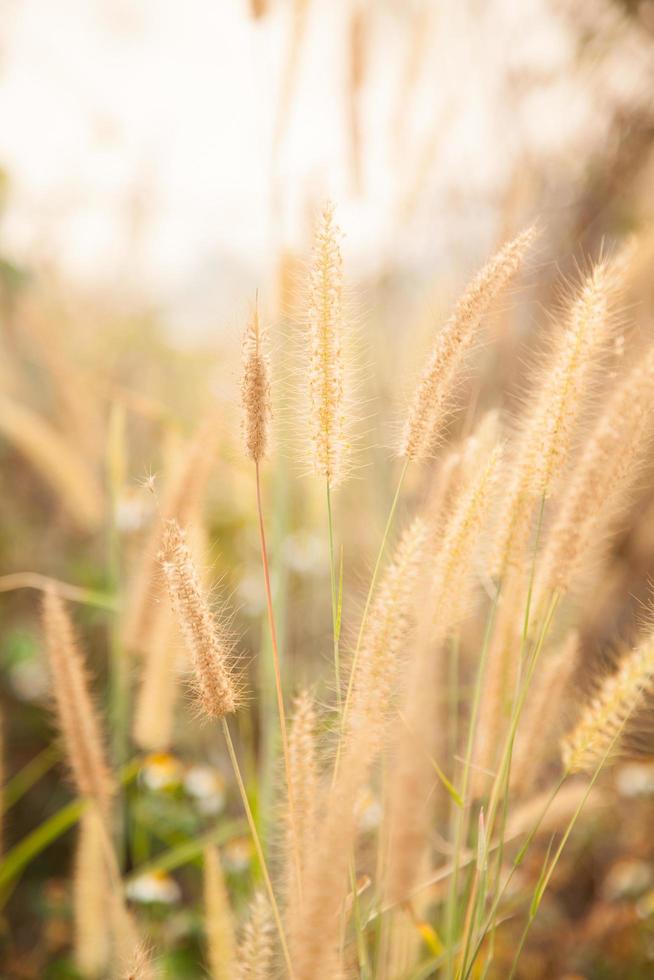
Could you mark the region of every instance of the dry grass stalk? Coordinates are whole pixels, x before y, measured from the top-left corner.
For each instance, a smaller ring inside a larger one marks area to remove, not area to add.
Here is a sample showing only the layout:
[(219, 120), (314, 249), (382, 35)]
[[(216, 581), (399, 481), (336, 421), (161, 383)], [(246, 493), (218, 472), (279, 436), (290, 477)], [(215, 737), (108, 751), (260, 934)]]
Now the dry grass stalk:
[(513, 754), (510, 781), (511, 789), (522, 798), (528, 797), (534, 790), (545, 763), (551, 759), (553, 739), (560, 735), (571, 680), (577, 667), (579, 639), (576, 632), (572, 632), (557, 651), (549, 655), (535, 675), (521, 720)]
[(305, 863), (317, 837), (320, 784), (319, 764), (317, 748), (317, 713), (313, 698), (305, 691), (299, 694), (295, 702), (292, 725), (289, 737), (289, 765), (294, 805), (293, 820), (289, 808), (286, 813), (285, 869), (288, 881), (286, 891), (287, 918), (291, 923), (298, 913), (303, 887), (297, 880), (298, 869), (295, 860), (296, 851), (299, 858), (299, 874), (303, 876)]
[(73, 901), (75, 932), (75, 944), (74, 953), (76, 966), (85, 977), (96, 977), (104, 975), (110, 958), (111, 938), (107, 913), (107, 906), (110, 900), (110, 884), (107, 872), (103, 843), (104, 830), (96, 810), (90, 808), (83, 813), (79, 825), (73, 885)]
[(601, 542), (607, 530), (619, 515), (641, 470), (644, 456), (650, 444), (652, 409), (654, 402), (654, 350), (650, 350), (642, 363), (638, 363), (621, 381), (598, 419), (569, 481), (557, 515), (549, 532), (539, 565), (535, 594), (535, 607), (540, 608), (548, 595), (555, 591), (563, 592), (568, 588), (591, 546)]
[(58, 723), (65, 743), (66, 755), (78, 793), (93, 800), (104, 815), (108, 814), (113, 787), (113, 781), (105, 755), (100, 723), (90, 691), (86, 667), (76, 642), (72, 625), (61, 599), (53, 590), (44, 593), (42, 616), (46, 648), (52, 673)]
[(272, 980), (274, 951), (273, 938), (274, 928), (269, 904), (263, 893), (257, 893), (250, 905), (249, 916), (239, 944), (236, 959), (235, 980)]
[(484, 681), (484, 692), (480, 703), (471, 776), (471, 793), (478, 798), (483, 795), (496, 769), (502, 738), (506, 730), (515, 696), (520, 668), (520, 657), (522, 649), (522, 630), (528, 591), (528, 584), (518, 569), (509, 568), (505, 576), (502, 593), (499, 599), (493, 631), (488, 650)]
[(234, 922), (218, 850), (215, 846), (211, 845), (204, 850), (204, 895), (205, 925), (209, 966), (212, 980), (232, 980), (234, 975), (235, 959)]
[(458, 302), (453, 314), (437, 335), (426, 365), (417, 386), (401, 438), (400, 454), (411, 460), (430, 457), (437, 447), (444, 427), (452, 411), (458, 379), (467, 357), (476, 340), (483, 317), (502, 290), (519, 271), (536, 234), (535, 228), (530, 228), (505, 245), (474, 278)]
[(565, 770), (571, 773), (592, 770), (609, 755), (615, 753), (624, 728), (634, 711), (642, 702), (646, 694), (651, 690), (654, 677), (654, 638), (650, 634), (633, 650), (624, 656), (617, 671), (605, 678), (594, 696), (585, 707), (576, 726), (564, 739), (562, 745), (562, 757)]
[(125, 904), (120, 873), (108, 830), (110, 805), (114, 783), (105, 757), (100, 723), (90, 693), (85, 665), (76, 644), (72, 626), (61, 598), (54, 591), (50, 590), (45, 593), (43, 603), (43, 626), (47, 651), (52, 673), (58, 721), (64, 740), (67, 758), (78, 793), (90, 800), (96, 816), (100, 843), (110, 882), (108, 901), (116, 950), (121, 957), (132, 956), (140, 940), (135, 926)]
[(247, 455), (256, 464), (265, 456), (268, 440), (269, 421), (271, 412), (269, 370), (268, 358), (263, 348), (263, 340), (259, 317), (258, 308), (255, 308), (252, 318), (246, 329), (243, 341), (243, 372), (241, 382), (241, 397), (243, 412), (242, 430)]
[(555, 477), (562, 469), (569, 451), (576, 423), (584, 406), (599, 359), (606, 350), (614, 320), (612, 314), (620, 283), (620, 260), (613, 264), (606, 260), (597, 264), (582, 285), (568, 312), (564, 326), (555, 339), (549, 363), (533, 400), (533, 408), (527, 411), (520, 435), (517, 439), (510, 482), (498, 519), (498, 538), (495, 551), (493, 572), (500, 578), (510, 566), (523, 564), (525, 551), (531, 530), (535, 503), (552, 492)]
[(236, 710), (239, 700), (233, 672), (233, 645), (223, 617), (214, 617), (201, 584), (182, 531), (176, 520), (172, 519), (165, 524), (160, 560), (169, 593), (177, 615), (180, 628), (193, 658), (199, 697), (204, 711), (211, 717), (222, 718)]
[(490, 507), (501, 456), (501, 448), (495, 446), (479, 472), (474, 474), (449, 519), (443, 535), (441, 547), (429, 571), (429, 587), (424, 607), (427, 612), (421, 623), (415, 652), (409, 665), (402, 710), (403, 724), (399, 729), (389, 778), (388, 807), (388, 841), (386, 865), (385, 896), (391, 902), (401, 901), (409, 894), (419, 872), (424, 853), (429, 843), (433, 784), (435, 778), (431, 761), (435, 751), (435, 737), (443, 723), (439, 719), (438, 701), (443, 695), (436, 682), (442, 646), (458, 625), (470, 603), (476, 580), (470, 572), (482, 528)]
[(382, 748), (393, 694), (396, 687), (426, 536), (425, 524), (418, 518), (405, 532), (381, 581), (371, 609), (356, 666), (349, 712), (344, 726), (338, 772), (324, 805), (324, 816), (313, 839), (308, 840), (303, 864), (306, 870), (302, 903), (291, 925), (292, 960), (297, 980), (326, 980), (340, 976), (341, 915), (348, 889), (347, 869), (356, 838), (355, 804), (367, 779), (376, 755)]
[(334, 207), (327, 203), (321, 215), (315, 238), (311, 270), (308, 314), (309, 356), (309, 406), (310, 450), (314, 471), (325, 478), (333, 489), (342, 482), (348, 471), (350, 445), (349, 432), (350, 422), (344, 344), (343, 280), (342, 261), (339, 243), (340, 233), (334, 221)]
[(0, 432), (26, 458), (36, 471), (54, 491), (68, 515), (82, 531), (94, 531), (101, 523), (104, 512), (103, 494), (94, 473), (89, 469), (83, 459), (69, 444), (66, 438), (33, 410), (4, 395), (0, 399)]

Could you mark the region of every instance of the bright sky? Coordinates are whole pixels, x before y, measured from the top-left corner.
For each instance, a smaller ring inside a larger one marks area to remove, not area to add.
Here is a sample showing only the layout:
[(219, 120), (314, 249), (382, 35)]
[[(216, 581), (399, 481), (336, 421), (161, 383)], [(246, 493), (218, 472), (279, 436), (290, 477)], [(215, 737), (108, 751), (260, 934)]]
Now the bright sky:
[[(499, 0), (479, 5), (456, 0), (306, 0), (306, 33), (298, 62), (298, 81), (273, 180), (272, 145), (295, 7), (302, 8), (304, 0), (270, 0), (266, 18), (253, 21), (247, 0), (38, 0), (4, 0), (0, 82), (0, 163), (11, 177), (9, 206), (0, 230), (2, 246), (18, 256), (53, 258), (72, 277), (121, 287), (127, 293), (156, 298), (172, 321), (191, 322), (233, 315), (255, 288), (269, 283), (280, 246), (305, 246), (311, 209), (328, 195), (336, 201), (346, 234), (346, 256), (360, 273), (375, 272), (392, 251), (395, 261), (410, 266), (432, 263), (470, 240), (482, 255), (497, 232), (497, 208), (521, 153), (550, 152), (574, 174), (579, 142), (595, 108), (587, 86), (568, 76), (575, 55), (569, 32), (549, 10), (548, 0)], [(348, 78), (349, 29), (356, 3), (365, 16), (366, 68), (359, 99), (362, 146), (362, 193), (354, 190)], [(545, 79), (524, 86), (523, 75)]]

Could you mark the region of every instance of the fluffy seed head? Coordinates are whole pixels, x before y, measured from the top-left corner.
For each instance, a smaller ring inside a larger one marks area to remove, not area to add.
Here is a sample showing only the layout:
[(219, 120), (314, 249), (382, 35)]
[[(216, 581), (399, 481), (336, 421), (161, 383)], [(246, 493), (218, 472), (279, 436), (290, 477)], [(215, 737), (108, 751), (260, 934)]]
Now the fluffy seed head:
[(241, 382), (241, 395), (243, 414), (242, 428), (244, 441), (247, 454), (252, 461), (258, 462), (265, 456), (268, 440), (268, 430), (271, 411), (270, 398), (269, 363), (263, 347), (263, 340), (257, 307), (246, 329), (243, 340), (243, 370)]
[(42, 616), (45, 643), (52, 675), (58, 723), (65, 742), (66, 754), (78, 793), (93, 800), (104, 814), (108, 812), (113, 786), (113, 782), (105, 756), (100, 723), (90, 691), (85, 664), (76, 643), (72, 625), (61, 598), (51, 589), (44, 594)]
[(211, 717), (220, 718), (235, 711), (238, 705), (238, 697), (232, 671), (232, 645), (224, 622), (214, 617), (202, 587), (185, 540), (184, 534), (176, 520), (170, 519), (165, 524), (160, 560), (169, 593), (178, 618), (178, 622), (193, 659), (199, 696), (204, 711)]
[(594, 373), (611, 337), (613, 305), (621, 283), (622, 262), (619, 256), (615, 264), (605, 260), (598, 263), (583, 283), (569, 310), (564, 327), (555, 340), (549, 364), (533, 400), (533, 409), (528, 412), (516, 445), (509, 485), (498, 520), (498, 535), (493, 563), (493, 573), (501, 577), (510, 564), (520, 564), (531, 530), (535, 502), (552, 493), (556, 476), (561, 472), (567, 457), (577, 421), (584, 407)]
[(347, 384), (344, 345), (343, 281), (342, 260), (339, 244), (340, 233), (334, 222), (334, 208), (328, 203), (322, 212), (315, 238), (310, 279), (308, 318), (309, 350), (309, 420), (311, 453), (314, 471), (328, 480), (332, 487), (337, 486), (346, 475), (350, 449), (348, 408), (346, 388)]
[(520, 270), (528, 250), (536, 236), (536, 229), (531, 227), (503, 246), (471, 282), (460, 299), (451, 317), (436, 336), (435, 342), (419, 381), (409, 411), (400, 443), (400, 454), (412, 460), (431, 456), (439, 441), (444, 426), (451, 413), (460, 371), (475, 340), (483, 317), (500, 292)]
[(595, 696), (586, 706), (577, 725), (562, 742), (562, 759), (566, 770), (572, 773), (591, 770), (604, 759), (607, 754), (615, 751), (620, 737), (629, 718), (642, 701), (646, 693), (652, 689), (654, 678), (654, 637), (650, 634), (641, 644), (624, 657), (618, 670), (606, 678)]
[(654, 348), (619, 383), (591, 433), (568, 484), (557, 515), (549, 533), (541, 560), (535, 593), (538, 602), (543, 595), (554, 590), (565, 591), (591, 545), (604, 537), (603, 533), (615, 520), (641, 470), (640, 464), (651, 443), (651, 420), (654, 401)]
[(234, 967), (234, 927), (228, 894), (222, 870), (219, 853), (215, 846), (211, 845), (204, 850), (204, 886), (205, 924), (207, 936), (208, 957), (212, 980), (232, 980)]
[(110, 950), (110, 935), (106, 912), (110, 888), (103, 849), (102, 836), (104, 832), (97, 811), (89, 807), (82, 815), (79, 824), (73, 883), (73, 899), (75, 934), (75, 963), (84, 977), (97, 977), (104, 974), (109, 960)]
[(236, 980), (270, 980), (274, 951), (273, 939), (274, 927), (269, 903), (263, 893), (259, 891), (253, 900), (250, 906), (249, 918), (244, 928), (237, 954), (235, 976)]
[(427, 524), (418, 516), (403, 533), (392, 560), (382, 578), (368, 616), (357, 663), (352, 692), (352, 697), (345, 737), (348, 750), (365, 753), (367, 748), (378, 750), (394, 691), (398, 688), (399, 673), (403, 664), (402, 659), (410, 629), (416, 589), (423, 564), (429, 534)]

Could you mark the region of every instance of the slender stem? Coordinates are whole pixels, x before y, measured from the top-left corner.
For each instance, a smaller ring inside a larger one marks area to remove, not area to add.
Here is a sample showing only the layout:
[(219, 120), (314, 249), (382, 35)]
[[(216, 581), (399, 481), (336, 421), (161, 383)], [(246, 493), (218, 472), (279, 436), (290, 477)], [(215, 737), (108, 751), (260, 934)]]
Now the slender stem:
[[(125, 479), (126, 462), (125, 407), (115, 401), (111, 407), (107, 437), (107, 448), (105, 466), (108, 503), (106, 546), (106, 573), (113, 593), (120, 597), (122, 573), (121, 560), (121, 540), (116, 518), (121, 494)], [(114, 765), (120, 769), (126, 764), (129, 751), (128, 739), (130, 704), (131, 697), (128, 654), (123, 642), (123, 633), (117, 618), (113, 617), (108, 624), (109, 656), (109, 709), (111, 725), (111, 748)], [(127, 798), (119, 786), (113, 831), (118, 868), (122, 871), (125, 863), (127, 850), (126, 831), (128, 825)]]
[(221, 723), (228, 751), (255, 849), (264, 879), (266, 889), (277, 928), (286, 965), (291, 980), (294, 975), (289, 951), (278, 905), (275, 896), (263, 851), (243, 780), (228, 725), (226, 720), (223, 716)]
[[(582, 798), (569, 822), (553, 857), (550, 862), (548, 851), (537, 887), (533, 895), (528, 917), (514, 959), (509, 980), (515, 976), (520, 956), (530, 929), (539, 909), (541, 901), (568, 840), (594, 786), (620, 738), (639, 700), (638, 695), (632, 703), (610, 743), (595, 769)], [(570, 775), (570, 771), (565, 769), (563, 779)]]
[(340, 714), (342, 698), (340, 668), (339, 634), (338, 613), (338, 589), (336, 576), (333, 514), (329, 479), (326, 479), (326, 496), (327, 504), (330, 569), (332, 608), (333, 642), (337, 705)]
[(36, 755), (5, 784), (0, 799), (0, 812), (6, 813), (20, 798), (54, 766), (59, 759), (61, 754), (57, 746), (49, 745)]
[(569, 774), (564, 771), (554, 785), (550, 794), (536, 822), (518, 852), (502, 886), (496, 893), (490, 910), (483, 926), (480, 930), (478, 939), (473, 951), (466, 971), (463, 975), (463, 980), (467, 980), (472, 970), (484, 939), (490, 929), (494, 926), (495, 918), (502, 899), (516, 871), (521, 864), (551, 805)]
[[(513, 746), (525, 700), (533, 674), (536, 665), (555, 612), (559, 595), (555, 593), (551, 602), (527, 670), (527, 674), (514, 703), (510, 726), (504, 746), (501, 763), (493, 785), (488, 812), (488, 835), (494, 832), (495, 819), (501, 798), (500, 787), (504, 786), (504, 797), (508, 791), (508, 784)], [(467, 931), (462, 946), (463, 951), (458, 976), (463, 977), (466, 971), (467, 957), (471, 936)], [(504, 829), (502, 828), (499, 839), (498, 855), (501, 862), (503, 852), (503, 841)]]
[[(0, 859), (0, 887), (8, 883), (21, 872), (24, 867), (79, 819), (88, 802), (85, 798), (76, 798), (57, 811), (24, 837)], [(140, 767), (140, 759), (135, 759), (126, 764), (120, 774), (120, 782), (127, 785), (136, 775)]]
[(294, 860), (299, 893), (302, 894), (301, 868), (299, 850), (299, 838), (297, 829), (295, 803), (293, 789), (287, 728), (282, 685), (281, 668), (276, 626), (273, 604), (262, 502), (259, 462), (255, 460), (256, 487), (258, 518), (261, 553), (264, 577), (268, 619), (270, 630), (276, 693), (283, 752), (286, 784), (293, 843)]
[(90, 605), (112, 612), (118, 611), (119, 606), (116, 598), (112, 595), (66, 583), (38, 573), (28, 572), (19, 572), (0, 576), (0, 592), (6, 592), (26, 588), (45, 591), (53, 587), (60, 597), (69, 601)]

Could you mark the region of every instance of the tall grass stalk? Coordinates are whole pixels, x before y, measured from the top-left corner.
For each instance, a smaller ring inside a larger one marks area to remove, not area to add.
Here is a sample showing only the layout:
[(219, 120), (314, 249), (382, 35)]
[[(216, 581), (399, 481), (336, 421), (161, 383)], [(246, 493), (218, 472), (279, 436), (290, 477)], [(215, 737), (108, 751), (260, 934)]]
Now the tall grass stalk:
[(295, 804), (288, 744), (288, 736), (277, 634), (275, 617), (270, 580), (270, 576), (262, 502), (259, 460), (255, 460), (256, 493), (261, 556), (264, 578), (268, 621), (269, 625), (278, 711), (284, 763), (285, 777), (294, 845), (293, 850), (298, 886), (301, 892), (302, 884)]
[(234, 747), (226, 718), (222, 717), (221, 723), (226, 745), (246, 816), (250, 832), (257, 856), (279, 937), (280, 944), (289, 976), (293, 980), (294, 974), (287, 943), (286, 936), (275, 894), (247, 793), (241, 774), (237, 756)]

